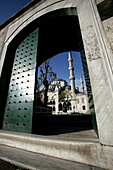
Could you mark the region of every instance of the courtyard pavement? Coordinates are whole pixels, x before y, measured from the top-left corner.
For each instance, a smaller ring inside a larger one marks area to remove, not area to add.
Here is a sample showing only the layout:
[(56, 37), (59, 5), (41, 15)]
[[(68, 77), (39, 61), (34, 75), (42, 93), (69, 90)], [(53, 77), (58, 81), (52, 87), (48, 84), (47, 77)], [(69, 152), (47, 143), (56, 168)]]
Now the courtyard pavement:
[(34, 153), (18, 149), (2, 145), (0, 145), (0, 170), (36, 170), (40, 169), (41, 170), (101, 170), (101, 168), (96, 167), (79, 163), (65, 160), (45, 155)]

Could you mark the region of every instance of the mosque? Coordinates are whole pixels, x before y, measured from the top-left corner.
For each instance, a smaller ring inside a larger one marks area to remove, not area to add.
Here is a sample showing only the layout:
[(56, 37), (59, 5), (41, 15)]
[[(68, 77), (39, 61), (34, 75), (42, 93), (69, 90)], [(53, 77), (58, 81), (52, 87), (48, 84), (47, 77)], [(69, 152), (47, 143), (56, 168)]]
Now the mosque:
[(84, 87), (82, 75), (80, 75), (81, 89), (81, 91), (80, 92), (78, 87), (75, 87), (75, 78), (74, 73), (73, 60), (71, 54), (71, 52), (69, 52), (69, 57), (68, 62), (69, 62), (70, 82), (71, 86), (69, 86), (67, 82), (65, 80), (58, 78), (54, 80), (49, 84), (48, 93), (48, 103), (47, 105), (52, 108), (52, 114), (65, 114), (82, 113), (88, 113), (89, 109), (88, 99), (87, 95), (84, 91)]

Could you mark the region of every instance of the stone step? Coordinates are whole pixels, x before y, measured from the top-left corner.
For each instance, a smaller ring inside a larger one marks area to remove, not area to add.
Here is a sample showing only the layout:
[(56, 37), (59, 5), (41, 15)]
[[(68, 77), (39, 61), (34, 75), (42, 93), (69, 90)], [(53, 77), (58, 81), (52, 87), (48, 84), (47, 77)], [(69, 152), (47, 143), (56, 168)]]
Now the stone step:
[(98, 139), (88, 138), (88, 139), (84, 137), (85, 138), (71, 138), (65, 139), (67, 138), (61, 138), (46, 136), (33, 135), (29, 134), (25, 134), (13, 132), (4, 131), (0, 131), (0, 144), (27, 151), (39, 154), (42, 154), (54, 157), (60, 158), (65, 160), (77, 162), (85, 164), (99, 167), (109, 169), (112, 167), (112, 160), (113, 152), (113, 148), (110, 149), (110, 153), (109, 151), (109, 147), (103, 146), (103, 147), (99, 144)]
[(40, 169), (41, 170), (64, 170), (62, 169), (67, 170), (71, 169), (76, 170), (92, 170), (90, 169), (97, 170), (103, 170), (100, 168), (89, 165), (79, 163), (71, 161), (60, 159), (46, 155), (39, 154), (22, 150), (20, 149), (10, 147), (2, 145), (0, 145), (0, 170), (36, 170)]

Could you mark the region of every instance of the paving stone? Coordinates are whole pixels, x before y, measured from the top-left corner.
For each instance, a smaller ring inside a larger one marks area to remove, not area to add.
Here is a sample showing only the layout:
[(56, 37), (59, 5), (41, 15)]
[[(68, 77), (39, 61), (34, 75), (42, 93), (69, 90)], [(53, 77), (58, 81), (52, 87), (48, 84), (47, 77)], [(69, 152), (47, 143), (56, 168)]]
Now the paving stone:
[(5, 145), (0, 145), (0, 170), (22, 170), (26, 169), (30, 170), (34, 169), (47, 170), (83, 170), (101, 170), (101, 168), (96, 167), (79, 163), (65, 160), (45, 155), (34, 153), (18, 149), (10, 147), (4, 146)]

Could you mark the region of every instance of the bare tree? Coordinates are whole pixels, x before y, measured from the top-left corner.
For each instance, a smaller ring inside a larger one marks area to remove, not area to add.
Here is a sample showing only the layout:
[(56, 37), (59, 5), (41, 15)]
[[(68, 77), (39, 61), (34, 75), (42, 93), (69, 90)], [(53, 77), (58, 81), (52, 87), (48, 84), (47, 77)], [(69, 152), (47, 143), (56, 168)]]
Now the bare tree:
[(55, 74), (52, 70), (52, 66), (51, 68), (50, 63), (51, 58), (47, 60), (40, 66), (39, 70), (40, 68), (40, 76), (38, 78), (38, 88), (43, 85), (43, 91), (42, 89), (43, 93), (43, 98), (42, 103), (45, 105), (43, 106), (47, 106), (47, 100), (48, 102), (47, 94), (48, 90), (49, 82), (56, 78), (56, 72)]

